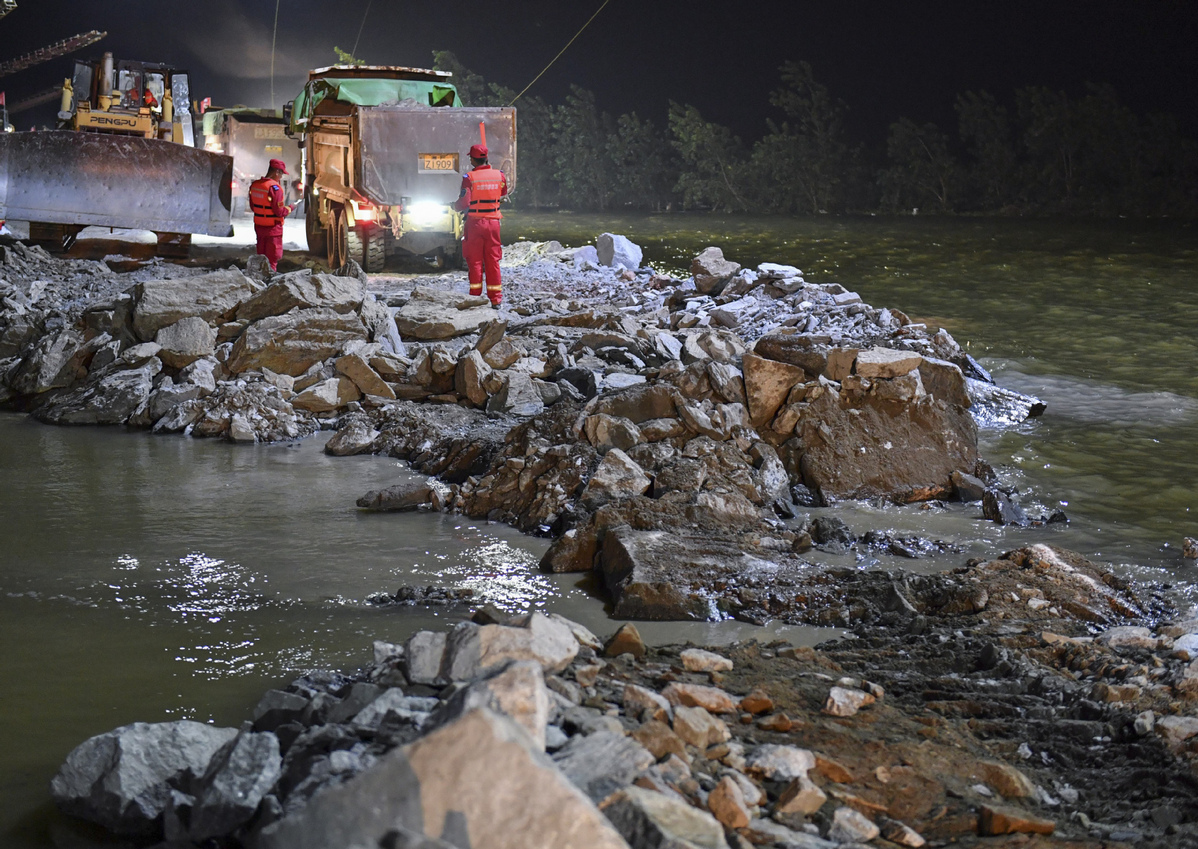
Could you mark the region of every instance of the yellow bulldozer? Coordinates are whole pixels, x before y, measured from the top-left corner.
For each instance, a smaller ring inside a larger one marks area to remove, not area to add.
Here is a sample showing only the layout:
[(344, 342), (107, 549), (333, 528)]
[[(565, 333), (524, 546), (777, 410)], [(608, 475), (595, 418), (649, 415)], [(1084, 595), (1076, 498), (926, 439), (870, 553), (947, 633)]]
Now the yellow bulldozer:
[(85, 226), (148, 230), (156, 233), (160, 255), (186, 255), (193, 232), (221, 237), (233, 234), (230, 226), (232, 157), (195, 148), (188, 73), (163, 64), (113, 60), (109, 52), (99, 62), (75, 61), (73, 75), (64, 83), (57, 131), (0, 133), (0, 218), (30, 222), (30, 239), (56, 252), (69, 249)]

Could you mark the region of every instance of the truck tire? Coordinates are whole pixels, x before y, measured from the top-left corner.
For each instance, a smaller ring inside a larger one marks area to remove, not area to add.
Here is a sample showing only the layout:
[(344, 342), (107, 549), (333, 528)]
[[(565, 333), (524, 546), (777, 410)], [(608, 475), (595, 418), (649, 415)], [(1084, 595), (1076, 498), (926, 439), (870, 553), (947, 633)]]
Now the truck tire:
[(308, 249), (309, 253), (318, 255), (327, 254), (328, 242), (327, 232), (320, 222), (319, 217), (319, 211), (316, 204), (312, 203), (310, 193), (305, 193), (305, 220)]
[(345, 220), (344, 211), (339, 207), (332, 207), (329, 212), (326, 234), (326, 253), (329, 270), (333, 271), (339, 268), (344, 264), (345, 248)]
[(365, 249), (365, 261), (362, 265), (365, 271), (371, 273), (381, 272), (384, 268), (386, 253), (386, 244), (385, 231), (379, 228), (374, 228), (365, 235), (366, 240)]
[[(350, 227), (345, 222), (345, 253), (342, 264), (349, 259), (352, 259), (365, 269), (365, 258), (366, 238), (362, 230), (356, 227)], [(346, 222), (343, 215), (341, 221)]]

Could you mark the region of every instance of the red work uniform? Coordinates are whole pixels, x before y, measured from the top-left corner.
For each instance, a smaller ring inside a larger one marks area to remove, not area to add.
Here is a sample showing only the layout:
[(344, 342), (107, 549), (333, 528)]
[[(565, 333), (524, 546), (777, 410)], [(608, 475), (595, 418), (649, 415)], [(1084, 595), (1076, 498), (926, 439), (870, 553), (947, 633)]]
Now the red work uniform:
[(496, 307), (502, 302), (500, 266), (502, 251), (500, 236), (500, 199), (508, 193), (507, 179), (503, 172), (485, 163), (474, 168), (463, 176), (462, 193), (456, 205), (457, 209), (466, 213), (463, 255), (467, 264), (471, 295), (481, 295), (485, 275), (487, 296)]
[(291, 212), (291, 208), (283, 203), (284, 193), (280, 183), (268, 177), (262, 177), (252, 183), (249, 192), (249, 202), (254, 218), (254, 225), (257, 238), (257, 253), (266, 256), (273, 271), (277, 269), (277, 264), (282, 256), (282, 240), (284, 219)]

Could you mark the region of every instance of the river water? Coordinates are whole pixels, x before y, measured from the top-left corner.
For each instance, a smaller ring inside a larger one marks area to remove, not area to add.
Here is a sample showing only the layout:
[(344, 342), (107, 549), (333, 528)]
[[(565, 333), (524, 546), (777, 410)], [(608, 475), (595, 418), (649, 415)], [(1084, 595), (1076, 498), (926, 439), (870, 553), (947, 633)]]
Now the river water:
[[(68, 751), (88, 736), (131, 722), (191, 718), (234, 726), (247, 716), (261, 692), (313, 667), (354, 668), (368, 661), (373, 639), (401, 640), (415, 628), (451, 626), (462, 611), (375, 607), (366, 597), (404, 585), (467, 586), (508, 610), (541, 609), (562, 612), (602, 634), (613, 630), (600, 601), (580, 576), (544, 576), (535, 567), (548, 543), (499, 526), (447, 515), (363, 515), (352, 506), (362, 492), (394, 483), (408, 473), (395, 460), (375, 457), (332, 458), (321, 453), (324, 437), (276, 446), (247, 446), (118, 430), (53, 428), (14, 414), (0, 414), (0, 800), (0, 846), (51, 846), (66, 827), (48, 805), (47, 782)], [(857, 532), (873, 527), (956, 541), (955, 552), (923, 561), (879, 560), (878, 565), (936, 569), (1033, 541), (1054, 542), (1117, 565), (1131, 576), (1174, 583), (1184, 601), (1198, 573), (1179, 553), (1183, 535), (1196, 535), (1193, 446), (1198, 443), (1198, 229), (1174, 222), (1069, 223), (986, 219), (732, 219), (707, 216), (596, 216), (514, 213), (505, 221), (505, 236), (583, 244), (602, 231), (625, 233), (646, 248), (646, 260), (666, 269), (683, 270), (697, 251), (713, 243), (743, 265), (769, 261), (797, 264), (813, 281), (838, 281), (875, 305), (901, 308), (915, 319), (946, 328), (1005, 385), (1046, 399), (1046, 415), (1008, 432), (982, 432), (982, 452), (1035, 516), (1062, 507), (1072, 519), (1068, 526), (1011, 531), (980, 521), (976, 507), (926, 510), (863, 504), (848, 508), (846, 519)], [(649, 639), (713, 642), (756, 636), (809, 643), (831, 634), (811, 629), (694, 623), (642, 627)], [(874, 557), (820, 556), (824, 562), (872, 566)]]

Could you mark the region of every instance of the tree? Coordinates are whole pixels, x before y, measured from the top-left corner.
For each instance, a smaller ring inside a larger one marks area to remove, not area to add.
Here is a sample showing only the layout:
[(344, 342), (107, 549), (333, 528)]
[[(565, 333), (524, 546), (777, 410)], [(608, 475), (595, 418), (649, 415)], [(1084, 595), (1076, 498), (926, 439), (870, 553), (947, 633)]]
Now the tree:
[(961, 181), (960, 167), (948, 149), (948, 138), (934, 122), (919, 125), (905, 117), (890, 125), (886, 152), (892, 165), (881, 174), (884, 201), (893, 209), (906, 209), (916, 207), (932, 207), (941, 212), (951, 212), (956, 193)]
[(976, 204), (985, 209), (1000, 209), (1018, 201), (1022, 181), (1007, 110), (998, 103), (991, 94), (984, 92), (967, 92), (958, 96), (955, 106), (958, 118), (959, 135), (972, 159), (967, 179), (976, 199)]
[(745, 192), (748, 179), (748, 159), (741, 141), (726, 127), (705, 121), (698, 109), (692, 106), (683, 106), (671, 101), (669, 112), (669, 126), (672, 137), (671, 143), (680, 156), (683, 166), (675, 190), (681, 194), (683, 206), (687, 208), (707, 208), (713, 211), (745, 211), (750, 207)]
[(796, 195), (795, 206), (802, 197), (801, 208), (813, 214), (844, 207), (847, 179), (853, 168), (854, 153), (845, 139), (844, 118), (848, 108), (844, 102), (833, 98), (826, 87), (815, 80), (811, 66), (806, 62), (788, 62), (781, 67), (782, 87), (771, 93), (770, 100), (789, 120), (779, 125), (769, 123), (770, 132), (762, 141), (762, 154), (757, 157), (759, 166), (772, 157), (777, 162), (772, 179), (772, 185), (780, 185)]
[(613, 193), (612, 177), (613, 169), (607, 155), (607, 139), (615, 130), (610, 114), (599, 112), (592, 92), (573, 85), (564, 105), (554, 108), (552, 118), (552, 126), (555, 133), (555, 177), (564, 189), (565, 205), (575, 208), (593, 208), (601, 211), (607, 208)]
[(659, 211), (672, 200), (673, 186), (677, 182), (679, 169), (664, 135), (652, 122), (642, 120), (633, 112), (617, 118), (615, 132), (608, 137), (607, 152), (614, 171), (613, 199), (616, 204)]
[(365, 60), (359, 59), (347, 52), (342, 50), (338, 47), (334, 46), (334, 50), (337, 60), (337, 65), (352, 65), (357, 66), (366, 64)]

